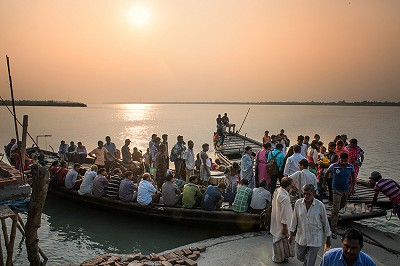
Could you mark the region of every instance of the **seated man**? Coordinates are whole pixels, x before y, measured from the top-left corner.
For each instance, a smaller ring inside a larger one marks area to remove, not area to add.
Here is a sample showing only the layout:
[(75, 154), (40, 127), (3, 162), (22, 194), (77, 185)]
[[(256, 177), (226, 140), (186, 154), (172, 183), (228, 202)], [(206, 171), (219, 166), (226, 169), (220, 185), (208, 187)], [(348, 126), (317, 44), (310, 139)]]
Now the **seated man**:
[(250, 206), (249, 208), (249, 212), (259, 214), (263, 213), (261, 212), (268, 207), (271, 201), (271, 194), (268, 190), (268, 184), (266, 180), (262, 180), (259, 185), (261, 186), (258, 188), (254, 188), (253, 191), (251, 198)]
[(84, 163), (87, 156), (87, 152), (86, 147), (82, 145), (82, 142), (78, 142), (77, 144), (78, 144), (75, 150), (75, 161), (79, 163)]
[(107, 172), (105, 168), (100, 168), (97, 173), (97, 175), (94, 180), (93, 183), (93, 188), (92, 192), (95, 197), (102, 197), (106, 196), (108, 184), (108, 179), (106, 178), (107, 174)]
[(132, 160), (135, 161), (141, 162), (142, 158), (143, 158), (142, 152), (137, 149), (139, 148), (135, 147), (133, 149), (132, 156)]
[(373, 199), (373, 203), (372, 201), (371, 207), (377, 203), (377, 199), (380, 191), (381, 192), (386, 196), (389, 197), (390, 201), (392, 201), (393, 205), (393, 213), (398, 215), (399, 219), (400, 219), (400, 186), (398, 183), (391, 179), (387, 178), (383, 179), (380, 173), (376, 171), (375, 171), (371, 173), (370, 180), (370, 186), (375, 188), (374, 189), (375, 193)]
[(82, 182), (82, 176), (79, 175), (79, 171), (81, 167), (79, 163), (75, 163), (73, 169), (69, 170), (65, 177), (65, 187), (68, 189), (73, 190), (77, 190), (79, 189)]
[(60, 169), (57, 171), (56, 176), (56, 184), (59, 186), (65, 186), (65, 178), (68, 172), (69, 172), (67, 168), (67, 163), (65, 161), (61, 161), (60, 164)]
[(234, 211), (239, 213), (243, 212), (247, 212), (252, 197), (252, 193), (253, 191), (248, 186), (249, 182), (246, 178), (241, 180), (241, 185), (237, 188), (237, 192), (232, 206)]
[(217, 185), (219, 186), (211, 186), (213, 185), (208, 186), (204, 194), (201, 204), (201, 208), (205, 210), (212, 211), (218, 209), (221, 205), (223, 201), (223, 199), (222, 192), (223, 194), (227, 186), (223, 183), (221, 183)]
[(70, 162), (74, 162), (75, 160), (75, 152), (77, 147), (74, 142), (75, 141), (70, 141), (70, 144), (67, 150), (67, 155), (68, 159)]
[(117, 199), (119, 198), (119, 194), (120, 184), (123, 179), (122, 176), (122, 172), (120, 168), (116, 168), (113, 170), (113, 174), (110, 179), (109, 182), (107, 190), (107, 194), (106, 196), (111, 199)]
[(68, 151), (68, 143), (67, 145), (63, 139), (60, 143), (59, 149), (57, 155), (62, 161), (65, 160), (67, 161), (68, 159), (67, 155)]
[(93, 184), (93, 182), (97, 175), (98, 168), (96, 165), (92, 165), (90, 169), (85, 172), (83, 180), (78, 191), (78, 193), (79, 195), (92, 194)]
[(181, 191), (175, 183), (175, 181), (174, 177), (172, 173), (170, 173), (166, 175), (166, 181), (162, 186), (162, 193), (163, 201), (164, 205), (169, 206), (175, 206), (181, 203), (182, 197)]
[(199, 180), (199, 176), (193, 175), (189, 177), (189, 183), (184, 185), (182, 201), (183, 206), (186, 208), (192, 208), (199, 207), (203, 196), (198, 185)]
[(155, 184), (149, 173), (145, 173), (142, 175), (142, 179), (139, 185), (138, 189), (137, 202), (142, 205), (149, 205), (153, 203), (158, 203), (161, 196), (161, 193), (158, 192)]
[(133, 180), (134, 178), (133, 172), (129, 171), (126, 171), (124, 177), (125, 175), (125, 179), (122, 180), (119, 187), (119, 196), (120, 200), (127, 202), (130, 202), (136, 200), (138, 193), (138, 189), (136, 185)]

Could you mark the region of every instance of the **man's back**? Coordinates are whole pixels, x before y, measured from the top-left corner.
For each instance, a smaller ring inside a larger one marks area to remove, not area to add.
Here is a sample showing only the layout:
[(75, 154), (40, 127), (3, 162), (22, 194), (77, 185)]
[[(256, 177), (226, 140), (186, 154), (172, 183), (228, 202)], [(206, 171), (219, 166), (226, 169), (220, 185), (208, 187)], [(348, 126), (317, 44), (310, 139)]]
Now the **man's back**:
[(206, 190), (203, 197), (201, 204), (201, 206), (203, 209), (211, 211), (216, 209), (218, 201), (220, 200), (222, 195), (221, 194), (218, 190), (217, 187), (210, 185)]
[(235, 212), (245, 212), (248, 210), (249, 204), (251, 200), (252, 190), (246, 186), (242, 185), (238, 187), (236, 196), (234, 201), (232, 207)]
[(257, 210), (264, 209), (268, 206), (266, 205), (271, 202), (271, 193), (266, 189), (262, 187), (258, 187), (260, 188), (254, 188), (253, 191), (251, 199), (250, 207)]
[(375, 185), (375, 186), (374, 190), (377, 192), (382, 192), (385, 196), (389, 197), (390, 200), (395, 203), (399, 203), (400, 201), (400, 189), (395, 181), (391, 179), (380, 179)]

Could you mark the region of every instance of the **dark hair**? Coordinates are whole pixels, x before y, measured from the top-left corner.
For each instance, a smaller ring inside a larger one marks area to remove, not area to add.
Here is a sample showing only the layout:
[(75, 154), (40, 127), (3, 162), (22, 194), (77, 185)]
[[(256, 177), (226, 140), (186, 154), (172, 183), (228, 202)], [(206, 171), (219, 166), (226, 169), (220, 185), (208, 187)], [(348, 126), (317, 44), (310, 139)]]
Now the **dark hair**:
[(65, 161), (61, 161), (60, 164), (61, 167), (66, 167), (67, 166), (67, 162)]
[(272, 146), (271, 143), (268, 142), (263, 144), (264, 149), (272, 148), (270, 147)]
[(336, 143), (337, 147), (340, 143), (343, 147), (344, 143), (342, 140), (337, 140)]
[(262, 180), (259, 184), (259, 187), (265, 187), (267, 185), (267, 181), (266, 180)]
[(98, 142), (98, 146), (100, 146), (100, 143), (103, 144), (103, 141), (99, 140)]
[(303, 159), (299, 161), (299, 164), (307, 168), (309, 164), (307, 159)]
[(171, 174), (167, 174), (166, 177), (166, 181), (171, 181), (173, 179), (173, 175)]
[(237, 169), (239, 169), (240, 168), (238, 163), (236, 162), (235, 161), (232, 165), (232, 168)]
[(97, 173), (97, 174), (101, 174), (103, 172), (107, 170), (104, 168), (100, 168)]
[(304, 136), (303, 135), (299, 135), (297, 138), (297, 140), (304, 140)]
[(74, 166), (74, 168), (79, 167), (80, 167), (80, 164), (79, 163), (75, 163)]
[(189, 177), (189, 182), (194, 183), (192, 182), (199, 178), (200, 177), (197, 177), (199, 176), (193, 175)]
[(133, 173), (132, 171), (126, 171), (125, 174), (125, 178), (129, 178), (128, 177), (134, 174)]
[(328, 147), (336, 147), (336, 146), (335, 142), (329, 142)]
[(284, 146), (280, 143), (279, 143), (276, 145), (276, 149), (282, 149), (283, 147)]
[(348, 153), (344, 152), (340, 154), (340, 159), (347, 159), (349, 157)]
[(224, 189), (225, 191), (226, 187), (226, 184), (224, 183), (219, 183), (217, 187), (218, 188)]
[(320, 138), (320, 135), (319, 134), (315, 134), (314, 137), (315, 138)]
[(294, 153), (298, 153), (301, 152), (301, 146), (297, 145), (294, 145), (293, 148)]
[(51, 166), (54, 167), (59, 165), (59, 162), (56, 160), (52, 162)]
[(307, 135), (303, 138), (309, 140), (310, 140), (310, 136)]
[(246, 179), (244, 177), (241, 181), (242, 186), (243, 185), (246, 185), (246, 187), (249, 183), (250, 182)]
[(317, 149), (318, 140), (317, 142), (317, 140), (313, 140), (310, 145), (313, 149)]
[(345, 239), (350, 241), (353, 240), (358, 240), (361, 247), (363, 247), (363, 236), (359, 230), (352, 228), (348, 228), (350, 229), (346, 229), (342, 237), (342, 243)]
[(245, 149), (245, 151), (248, 151), (253, 148), (250, 146), (246, 146)]
[(357, 139), (354, 139), (354, 138), (350, 140), (349, 143), (357, 145), (358, 143)]
[(115, 168), (113, 171), (114, 175), (118, 174), (117, 173), (121, 172), (121, 169), (119, 168)]
[(291, 185), (293, 181), (291, 178), (287, 177), (283, 177), (281, 181), (281, 187), (285, 189)]

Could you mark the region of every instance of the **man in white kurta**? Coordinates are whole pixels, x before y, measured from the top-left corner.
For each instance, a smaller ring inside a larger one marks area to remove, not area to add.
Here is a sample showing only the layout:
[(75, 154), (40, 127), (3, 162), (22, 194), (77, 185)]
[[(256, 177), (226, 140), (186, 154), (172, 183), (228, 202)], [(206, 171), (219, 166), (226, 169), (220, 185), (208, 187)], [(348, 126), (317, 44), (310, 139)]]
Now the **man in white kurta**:
[(304, 185), (308, 184), (312, 184), (316, 189), (317, 185), (317, 180), (315, 174), (309, 171), (308, 167), (308, 163), (307, 159), (304, 159), (300, 160), (299, 165), (300, 170), (289, 176), (293, 181), (293, 185), (295, 186), (299, 193), (299, 195), (302, 195), (301, 190)]
[(324, 204), (320, 201), (314, 198), (315, 194), (315, 185), (308, 184), (302, 187), (304, 198), (299, 199), (296, 201), (290, 227), (289, 243), (293, 241), (293, 233), (297, 230), (295, 238), (296, 246), (296, 252), (298, 260), (302, 262), (304, 266), (314, 266), (320, 248), (323, 244), (323, 239), (326, 235), (326, 240), (325, 244), (330, 248), (331, 244), (330, 238), (331, 232)]
[[(272, 205), (271, 221), (270, 232), (273, 236), (273, 244), (279, 240), (284, 237), (288, 237), (288, 229), (292, 215), (292, 211), (289, 194), (290, 188), (292, 184), (292, 179), (287, 177), (283, 177), (281, 181), (281, 187), (276, 190), (273, 196)], [(273, 248), (273, 253), (272, 260), (275, 262), (283, 262), (281, 261), (277, 261), (274, 252)]]

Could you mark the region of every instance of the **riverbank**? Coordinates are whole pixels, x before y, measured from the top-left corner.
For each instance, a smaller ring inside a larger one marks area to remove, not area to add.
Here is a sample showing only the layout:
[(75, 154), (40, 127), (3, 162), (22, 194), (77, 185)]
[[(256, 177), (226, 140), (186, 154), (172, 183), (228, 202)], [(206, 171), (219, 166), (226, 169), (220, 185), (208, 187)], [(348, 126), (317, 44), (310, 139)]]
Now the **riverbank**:
[[(46, 101), (23, 100), (22, 100), (18, 100), (14, 102), (16, 106), (40, 106), (61, 107), (86, 107), (88, 106), (84, 103), (79, 102), (61, 101), (48, 100)], [(0, 102), (0, 106), (11, 106), (12, 102), (10, 100), (7, 100)]]

